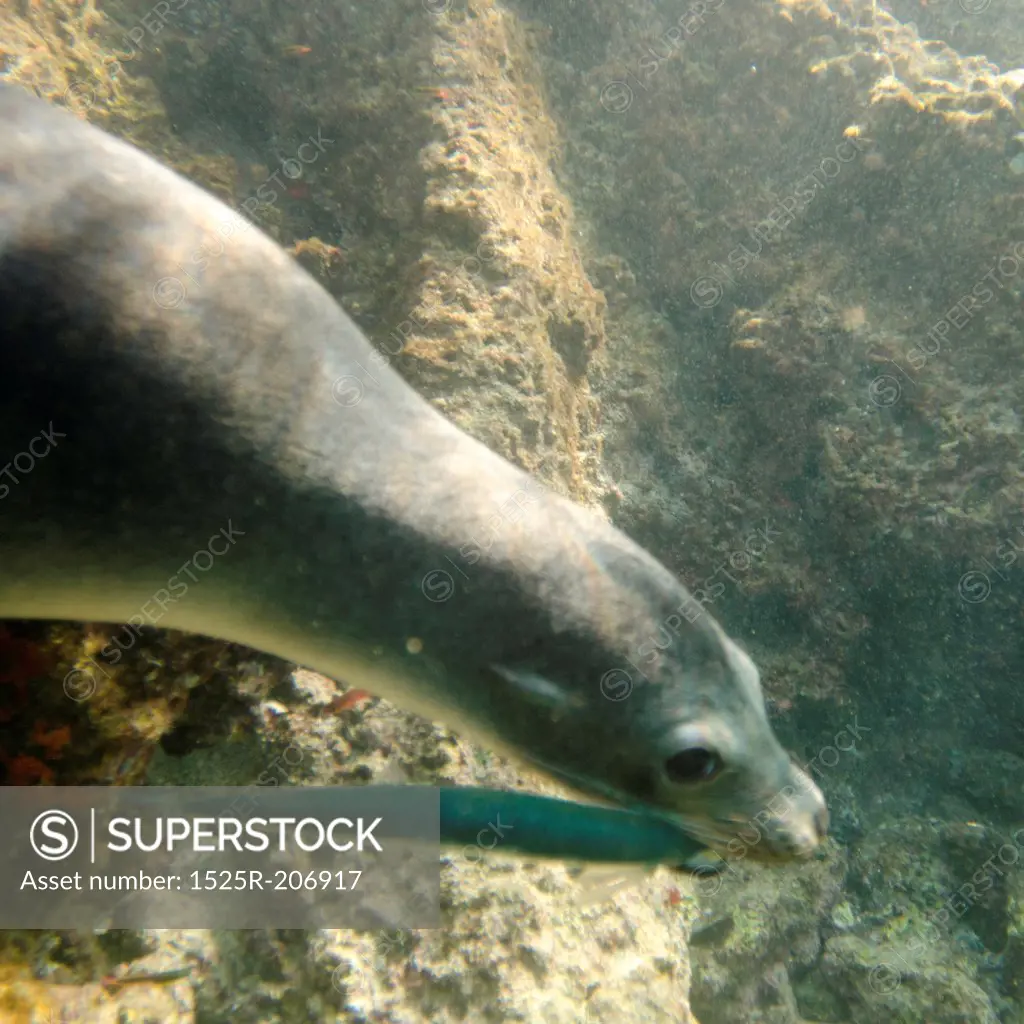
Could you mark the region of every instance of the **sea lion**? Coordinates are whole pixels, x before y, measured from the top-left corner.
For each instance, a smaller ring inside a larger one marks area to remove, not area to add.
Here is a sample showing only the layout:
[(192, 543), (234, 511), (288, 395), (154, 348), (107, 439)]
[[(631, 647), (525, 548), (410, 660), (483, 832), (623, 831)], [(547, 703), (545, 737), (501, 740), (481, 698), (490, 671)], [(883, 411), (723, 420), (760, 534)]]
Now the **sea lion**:
[(252, 222), (134, 148), (8, 85), (0, 95), (0, 616), (157, 624), (242, 643), (350, 682), (467, 731), (482, 742), (530, 761), (585, 793), (664, 814), (718, 849), (743, 839), (752, 857), (782, 859), (809, 855), (827, 828), (821, 792), (782, 750), (768, 723), (756, 667), (665, 567), (601, 518), (551, 493), (446, 420), (389, 368), (331, 297)]

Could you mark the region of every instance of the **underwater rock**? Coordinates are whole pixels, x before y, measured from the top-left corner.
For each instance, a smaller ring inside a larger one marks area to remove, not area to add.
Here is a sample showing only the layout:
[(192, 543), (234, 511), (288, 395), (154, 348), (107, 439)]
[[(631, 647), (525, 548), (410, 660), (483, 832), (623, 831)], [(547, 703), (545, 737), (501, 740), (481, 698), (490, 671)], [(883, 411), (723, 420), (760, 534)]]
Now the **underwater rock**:
[(689, 945), (693, 974), (691, 1005), (702, 1024), (724, 1024), (755, 1019), (755, 1013), (771, 1013), (763, 1019), (774, 1024), (801, 1024), (791, 985), (790, 973), (804, 971), (816, 961), (822, 948), (818, 925), (838, 899), (845, 867), (845, 856), (831, 843), (824, 856), (794, 870), (782, 868), (765, 871), (740, 863), (720, 876), (701, 880), (696, 888), (701, 899), (702, 915), (694, 924)]
[(1009, 923), (1006, 946), (1003, 955), (1003, 991), (1007, 997), (1014, 1001), (1020, 1014), (1024, 1017), (1024, 873), (1018, 871), (1012, 876), (1009, 887), (1008, 912)]
[(964, 797), (981, 813), (998, 815), (1000, 819), (1009, 823), (1024, 819), (1024, 758), (1009, 751), (976, 749), (964, 751), (957, 765), (957, 787)]
[(869, 939), (851, 935), (831, 937), (826, 943), (820, 971), (845, 1006), (850, 1024), (877, 1024), (880, 1020), (897, 1024), (967, 1024), (999, 1024), (999, 1018), (989, 998), (968, 974), (942, 959), (941, 950), (934, 951), (934, 959), (926, 953), (917, 955), (909, 952), (909, 947), (895, 943), (882, 950)]

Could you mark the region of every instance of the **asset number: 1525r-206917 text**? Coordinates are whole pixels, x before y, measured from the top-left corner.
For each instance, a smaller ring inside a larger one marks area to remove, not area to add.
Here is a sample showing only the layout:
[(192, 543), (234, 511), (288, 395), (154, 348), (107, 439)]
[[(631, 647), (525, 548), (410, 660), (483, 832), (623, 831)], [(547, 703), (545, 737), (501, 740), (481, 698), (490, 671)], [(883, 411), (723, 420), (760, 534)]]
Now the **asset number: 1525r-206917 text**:
[(279, 870), (267, 875), (261, 870), (212, 870), (194, 871), (188, 876), (192, 890), (241, 891), (277, 891), (324, 890), (345, 891), (355, 889), (362, 873), (358, 870), (317, 871)]

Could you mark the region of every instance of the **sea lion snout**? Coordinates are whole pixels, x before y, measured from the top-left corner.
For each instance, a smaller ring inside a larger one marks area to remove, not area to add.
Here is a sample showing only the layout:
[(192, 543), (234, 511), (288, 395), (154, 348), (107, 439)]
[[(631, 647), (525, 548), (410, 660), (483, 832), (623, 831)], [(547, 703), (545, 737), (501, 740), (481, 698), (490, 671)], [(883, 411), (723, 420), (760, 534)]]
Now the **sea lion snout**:
[(778, 787), (766, 800), (762, 795), (763, 808), (752, 815), (752, 822), (757, 824), (763, 833), (763, 848), (759, 853), (764, 859), (808, 857), (815, 851), (828, 832), (829, 816), (824, 796), (809, 774), (797, 765), (782, 751), (763, 712), (764, 702), (759, 673), (751, 658), (723, 633), (729, 660), (733, 669), (756, 704), (760, 713), (750, 726), (761, 741), (753, 746), (762, 749), (765, 760), (773, 759), (780, 766)]
[[(766, 806), (766, 812), (752, 817), (751, 824), (756, 826), (763, 849), (751, 851), (755, 859), (771, 860), (778, 859), (802, 859), (812, 855), (826, 836), (829, 828), (829, 815), (823, 794), (807, 773), (790, 762), (790, 779)], [(741, 832), (741, 841), (746, 842)]]

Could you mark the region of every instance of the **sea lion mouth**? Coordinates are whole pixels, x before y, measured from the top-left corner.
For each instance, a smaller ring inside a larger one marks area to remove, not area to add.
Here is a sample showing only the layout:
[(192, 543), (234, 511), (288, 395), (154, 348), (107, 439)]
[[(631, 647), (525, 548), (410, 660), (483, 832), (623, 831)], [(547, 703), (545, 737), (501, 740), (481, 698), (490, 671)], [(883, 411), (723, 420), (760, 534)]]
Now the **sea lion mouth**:
[(680, 826), (726, 858), (748, 858), (762, 862), (780, 862), (806, 859), (814, 855), (827, 835), (830, 821), (828, 809), (821, 791), (799, 767), (792, 763), (789, 782), (758, 810), (747, 816), (735, 814), (717, 817), (678, 815)]
[(778, 863), (810, 859), (819, 848), (827, 832), (828, 822), (827, 810), (817, 814), (797, 820), (789, 819), (785, 821), (747, 819), (741, 822), (731, 819), (708, 819), (675, 814), (667, 816), (680, 829), (726, 859), (749, 859), (764, 863)]
[(809, 859), (819, 849), (828, 832), (829, 815), (823, 795), (811, 779), (796, 765), (791, 763), (786, 784), (770, 798), (752, 807), (748, 814), (734, 813), (723, 815), (657, 805), (621, 789), (531, 758), (537, 767), (567, 784), (591, 801), (614, 805), (660, 817), (725, 859), (749, 859), (763, 863), (782, 863)]

